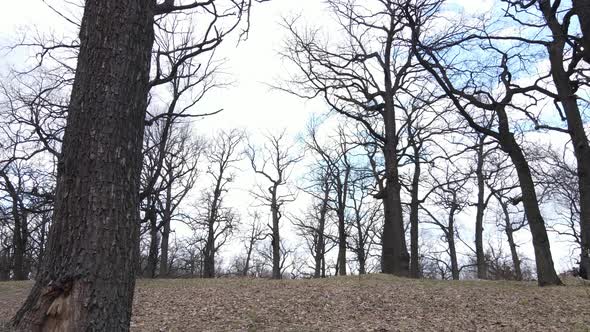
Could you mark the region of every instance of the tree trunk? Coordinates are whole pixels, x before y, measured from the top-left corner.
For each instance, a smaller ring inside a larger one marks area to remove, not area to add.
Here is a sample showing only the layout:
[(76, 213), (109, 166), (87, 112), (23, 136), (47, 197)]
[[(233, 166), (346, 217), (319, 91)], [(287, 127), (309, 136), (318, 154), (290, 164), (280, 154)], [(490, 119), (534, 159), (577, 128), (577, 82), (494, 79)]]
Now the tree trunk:
[(573, 0), (573, 7), (578, 18), (580, 23), (580, 27), (582, 32), (582, 37), (584, 52), (584, 60), (590, 64), (590, 2), (587, 0)]
[(161, 241), (160, 256), (159, 277), (161, 278), (169, 276), (169, 260), (168, 256), (169, 248), (169, 237), (171, 230), (170, 223), (170, 219), (165, 219), (167, 220), (163, 220), (162, 230), (161, 235), (162, 236)]
[(399, 182), (397, 166), (397, 154), (393, 137), (391, 137), (385, 144), (385, 163), (386, 183), (385, 194), (383, 203), (384, 207), (384, 220), (382, 240), (382, 272), (402, 276), (409, 276), (409, 256), (406, 245), (401, 200), (400, 194), (401, 186)]
[(514, 231), (510, 220), (510, 216), (505, 202), (500, 202), (503, 211), (505, 224), (505, 231), (509, 245), (515, 273), (516, 280), (520, 281), (524, 278), (522, 276), (521, 265), (517, 250), (517, 247), (513, 235)]
[[(553, 31), (554, 40), (548, 48), (552, 77), (566, 117), (568, 129), (577, 163), (578, 182), (580, 197), (580, 234), (581, 242), (580, 275), (587, 280), (590, 270), (590, 147), (577, 101), (576, 90), (564, 67), (564, 48), (566, 40), (561, 31)], [(590, 20), (589, 16), (579, 15), (581, 23), (586, 24), (584, 32), (584, 41), (590, 38)], [(578, 0), (576, 11), (590, 15), (590, 5), (587, 0), (583, 6)], [(545, 16), (548, 24), (553, 30), (555, 25), (553, 18)], [(585, 52), (590, 52), (587, 48)]]
[(153, 206), (148, 213), (150, 214), (148, 219), (150, 224), (150, 246), (147, 260), (147, 264), (145, 272), (145, 276), (148, 278), (156, 278), (156, 272), (158, 259), (159, 243), (158, 233), (157, 216)]
[(14, 215), (14, 220), (15, 222), (13, 236), (13, 246), (14, 250), (13, 257), (13, 280), (27, 280), (27, 275), (25, 267), (26, 236), (26, 232), (23, 230), (25, 221), (17, 210), (18, 215)]
[(172, 189), (173, 177), (172, 168), (170, 168), (168, 174), (169, 178), (168, 181), (169, 185), (166, 191), (166, 200), (164, 209), (162, 217), (162, 231), (160, 263), (160, 277), (164, 277), (168, 276), (169, 272), (169, 260), (168, 256), (169, 246), (169, 237), (171, 230), (172, 210)]
[(347, 270), (346, 263), (347, 265), (346, 252), (347, 247), (346, 244), (346, 230), (344, 210), (344, 205), (339, 207), (338, 216), (338, 264), (339, 268), (338, 271), (338, 275), (343, 276), (347, 275)]
[(451, 271), (453, 280), (459, 280), (459, 270), (458, 261), (455, 243), (455, 236), (454, 221), (455, 213), (457, 209), (457, 205), (453, 201), (453, 205), (449, 213), (448, 226), (446, 232), (446, 236), (449, 248), (449, 252), (451, 263)]
[(419, 255), (419, 184), (421, 169), (420, 162), (419, 149), (414, 146), (414, 173), (412, 179), (411, 189), (410, 214), (410, 242), (411, 252), (410, 256), (411, 260), (410, 265), (410, 278), (420, 278)]
[(9, 252), (10, 251), (6, 250), (2, 252), (0, 252), (0, 281), (8, 281), (10, 277), (10, 261)]
[(485, 198), (485, 181), (483, 172), (484, 160), (484, 147), (485, 135), (480, 134), (477, 150), (477, 162), (476, 173), (478, 193), (477, 200), (476, 220), (475, 231), (476, 262), (477, 268), (477, 275), (478, 279), (487, 279), (487, 268), (485, 260), (485, 255), (483, 245), (483, 226), (484, 212), (486, 207)]
[(152, 45), (154, 37), (153, 26), (152, 0), (86, 0), (81, 26), (79, 55), (62, 148), (62, 157), (58, 164), (58, 170), (54, 216), (43, 266), (27, 299), (12, 321), (17, 331), (127, 331), (129, 327), (135, 280), (136, 248), (139, 238), (139, 188), (142, 157), (142, 148)]
[(325, 251), (325, 239), (324, 237), (326, 217), (328, 210), (329, 192), (330, 194), (329, 186), (327, 183), (324, 191), (324, 195), (320, 211), (317, 239), (316, 250), (314, 259), (315, 261), (314, 274), (314, 278), (326, 277), (322, 273), (322, 266), (325, 259), (324, 255)]
[(203, 277), (206, 278), (215, 278), (215, 241), (214, 226), (213, 221), (210, 220), (209, 224), (208, 235), (204, 254)]
[(497, 113), (499, 114), (501, 136), (499, 141), (502, 148), (510, 157), (516, 169), (522, 194), (522, 199), (526, 217), (528, 221), (532, 236), (535, 255), (538, 283), (540, 286), (553, 285), (563, 285), (555, 271), (551, 251), (544, 220), (541, 214), (529, 165), (520, 147), (516, 141), (512, 133), (507, 131), (506, 112), (502, 109), (498, 109)]
[(279, 221), (279, 213), (277, 202), (277, 187), (276, 184), (273, 188), (272, 195), (271, 211), (272, 217), (272, 261), (272, 279), (281, 279), (281, 261), (280, 244)]

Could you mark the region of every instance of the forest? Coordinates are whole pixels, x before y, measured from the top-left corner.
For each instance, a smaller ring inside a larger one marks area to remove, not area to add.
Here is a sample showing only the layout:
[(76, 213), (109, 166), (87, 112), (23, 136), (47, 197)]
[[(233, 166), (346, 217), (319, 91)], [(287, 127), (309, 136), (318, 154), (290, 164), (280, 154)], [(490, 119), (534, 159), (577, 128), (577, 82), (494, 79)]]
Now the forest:
[[(590, 5), (587, 0), (490, 0), (486, 11), (472, 13), (461, 0), (324, 0), (319, 22), (303, 10), (265, 19), (262, 14), (281, 0), (91, 0), (61, 2), (37, 1), (66, 25), (70, 35), (32, 29), (1, 45), (4, 57), (18, 59), (0, 69), (0, 296), (4, 285), (26, 285), (9, 318), (0, 310), (0, 321), (19, 331), (125, 331), (134, 329), (137, 302), (153, 287), (164, 285), (216, 285), (239, 296), (264, 286), (323, 287), (352, 284), (355, 276), (376, 287), (424, 289), (433, 281), (458, 280), (465, 283), (442, 283), (443, 293), (460, 284), (467, 293), (478, 291), (472, 282), (489, 281), (539, 291), (558, 302), (557, 286), (577, 301), (585, 300), (567, 283), (574, 279), (587, 286), (590, 263)], [(258, 33), (257, 22), (271, 19), (283, 38), (273, 41), (281, 67), (273, 80), (259, 83), (297, 105), (271, 105), (279, 113), (314, 105), (301, 128), (273, 126), (271, 130), (216, 126), (230, 120), (224, 106), (226, 90), (237, 89), (227, 64)], [(420, 329), (418, 319), (400, 325), (402, 330)], [(277, 285), (268, 279), (326, 279), (331, 280), (300, 280)], [(241, 330), (230, 322), (212, 330)], [(451, 327), (455, 331), (475, 328), (469, 322)], [(590, 321), (573, 322), (584, 330)], [(286, 327), (270, 322), (269, 329)], [(213, 98), (221, 108), (210, 107)]]

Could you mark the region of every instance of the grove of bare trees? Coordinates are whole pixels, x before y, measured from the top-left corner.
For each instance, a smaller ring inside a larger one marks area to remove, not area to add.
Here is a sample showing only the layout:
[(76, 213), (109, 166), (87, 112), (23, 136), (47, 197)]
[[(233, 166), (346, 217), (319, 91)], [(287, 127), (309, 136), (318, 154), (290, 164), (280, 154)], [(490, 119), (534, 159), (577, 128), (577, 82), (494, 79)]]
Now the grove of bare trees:
[[(234, 88), (224, 66), (232, 40), (238, 50), (256, 23), (256, 4), (269, 0), (174, 1), (136, 0), (88, 0), (71, 12), (55, 10), (78, 33), (77, 37), (25, 36), (9, 50), (28, 50), (36, 55), (33, 62), (0, 77), (0, 280), (36, 280), (27, 299), (10, 324), (18, 331), (129, 330), (135, 278), (217, 277), (320, 278), (380, 272), (409, 278), (536, 280), (539, 286), (561, 285), (560, 272), (587, 278), (590, 271), (590, 157), (589, 128), (590, 10), (586, 0), (496, 0), (488, 13), (461, 12), (447, 0), (324, 0), (325, 22), (307, 22), (305, 13), (286, 15), (276, 26), (284, 35), (276, 55), (284, 66), (273, 82), (265, 82), (273, 91), (306, 102), (319, 102), (324, 109), (308, 118), (305, 128), (274, 128), (267, 131), (223, 127), (224, 110), (205, 108), (203, 101), (215, 92)], [(199, 127), (201, 119), (218, 121), (220, 129)], [(272, 105), (280, 113), (285, 105)]]

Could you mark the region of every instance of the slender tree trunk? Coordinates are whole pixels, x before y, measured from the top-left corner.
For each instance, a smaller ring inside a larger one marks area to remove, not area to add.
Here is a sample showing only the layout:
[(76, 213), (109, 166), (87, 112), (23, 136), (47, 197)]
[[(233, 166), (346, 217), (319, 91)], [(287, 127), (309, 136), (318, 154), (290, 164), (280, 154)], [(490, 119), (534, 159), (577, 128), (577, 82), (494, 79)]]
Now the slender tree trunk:
[(324, 261), (325, 244), (325, 240), (324, 236), (326, 216), (328, 211), (329, 192), (329, 187), (326, 183), (326, 187), (324, 191), (324, 195), (320, 209), (319, 223), (317, 231), (317, 242), (315, 255), (314, 260), (315, 258), (314, 278), (318, 278), (322, 277), (322, 265)]
[(346, 230), (344, 210), (344, 206), (343, 205), (339, 207), (338, 213), (338, 264), (339, 268), (338, 271), (338, 275), (343, 276), (347, 275), (347, 271), (346, 264), (347, 264), (346, 251), (347, 247), (346, 246), (347, 237)]
[(129, 327), (135, 280), (136, 248), (139, 238), (139, 188), (142, 157), (142, 147), (153, 36), (152, 0), (86, 0), (81, 26), (79, 56), (62, 147), (62, 157), (58, 164), (58, 170), (54, 216), (43, 266), (27, 299), (12, 321), (17, 331), (127, 331)]
[(276, 185), (275, 186), (272, 193), (271, 213), (272, 215), (272, 257), (273, 261), (272, 268), (272, 279), (282, 279), (280, 267), (281, 263), (280, 243), (279, 222), (279, 213), (276, 196), (277, 192)]
[(524, 278), (522, 276), (521, 265), (517, 250), (517, 247), (513, 235), (514, 231), (511, 224), (509, 212), (507, 208), (506, 203), (500, 202), (503, 211), (504, 217), (505, 227), (505, 231), (509, 245), (515, 273), (516, 280), (520, 281)]
[(170, 168), (169, 173), (169, 177), (168, 181), (169, 185), (166, 192), (166, 202), (164, 208), (162, 219), (162, 231), (160, 262), (159, 273), (160, 277), (164, 277), (168, 276), (169, 272), (169, 253), (169, 237), (171, 230), (171, 224), (172, 214), (171, 210), (172, 202), (172, 187), (173, 179), (172, 168)]
[(414, 173), (412, 179), (410, 209), (410, 242), (411, 252), (410, 256), (411, 260), (410, 265), (410, 278), (420, 278), (419, 255), (419, 184), (421, 169), (421, 164), (419, 158), (419, 149), (414, 146)]
[(459, 280), (459, 268), (457, 255), (455, 241), (455, 236), (454, 219), (457, 206), (454, 202), (449, 214), (447, 231), (446, 232), (446, 236), (449, 248), (449, 252), (451, 263), (451, 271), (453, 280)]
[(486, 207), (485, 198), (485, 182), (483, 170), (484, 162), (484, 147), (485, 135), (480, 134), (479, 143), (477, 147), (477, 162), (476, 173), (478, 193), (477, 200), (476, 220), (475, 231), (476, 262), (477, 268), (477, 275), (478, 279), (487, 279), (487, 269), (483, 244), (483, 226), (484, 212)]
[(242, 273), (243, 277), (248, 276), (249, 268), (250, 270), (250, 264), (251, 256), (254, 246), (254, 242), (252, 238), (251, 240), (248, 247), (246, 260), (245, 263), (244, 269)]

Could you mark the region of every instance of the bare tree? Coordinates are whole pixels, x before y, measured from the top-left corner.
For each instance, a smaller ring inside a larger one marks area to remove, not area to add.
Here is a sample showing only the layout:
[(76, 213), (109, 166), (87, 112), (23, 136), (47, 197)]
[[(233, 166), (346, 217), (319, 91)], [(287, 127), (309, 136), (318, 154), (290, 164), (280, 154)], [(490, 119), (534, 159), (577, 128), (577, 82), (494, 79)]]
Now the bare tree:
[(212, 187), (209, 189), (205, 189), (204, 196), (201, 200), (204, 205), (200, 212), (196, 223), (204, 228), (205, 232), (205, 237), (203, 250), (204, 262), (204, 267), (203, 276), (206, 278), (211, 278), (215, 276), (215, 257), (217, 252), (226, 242), (228, 237), (232, 232), (238, 220), (236, 212), (230, 207), (225, 206), (225, 198), (229, 190), (229, 186), (234, 180), (236, 175), (234, 171), (237, 163), (241, 158), (240, 145), (245, 137), (243, 132), (235, 129), (227, 132), (222, 131), (215, 135), (207, 152), (207, 157), (209, 164), (206, 174), (210, 177)]
[[(522, 191), (522, 200), (533, 237), (539, 286), (562, 284), (555, 271), (545, 224), (540, 208), (529, 164), (515, 135), (508, 110), (512, 109), (518, 112), (525, 113), (536, 104), (534, 97), (527, 93), (538, 90), (536, 85), (521, 86), (511, 79), (516, 74), (511, 71), (524, 67), (514, 49), (504, 50), (484, 42), (480, 45), (473, 45), (487, 52), (487, 56), (479, 60), (490, 60), (493, 64), (481, 63), (476, 67), (472, 66), (472, 62), (453, 63), (454, 59), (445, 57), (453, 47), (465, 47), (470, 38), (465, 38), (461, 27), (456, 27), (451, 31), (446, 31), (443, 36), (431, 36), (427, 39), (421, 34), (428, 29), (429, 24), (433, 24), (433, 17), (440, 7), (441, 2), (437, 0), (425, 0), (414, 6), (406, 6), (405, 14), (412, 29), (412, 41), (414, 52), (421, 65), (425, 67), (453, 104), (457, 111), (475, 131), (486, 135), (497, 142), (510, 157), (516, 169)], [(495, 92), (499, 89), (492, 87), (486, 88), (487, 83), (468, 78), (478, 77), (477, 73), (492, 67), (498, 73), (499, 87), (503, 91), (499, 97)], [(515, 99), (517, 96), (527, 100), (517, 104)], [(491, 116), (481, 117), (481, 112), (494, 114)], [(495, 125), (491, 128), (489, 119), (494, 119)], [(433, 40), (437, 40), (435, 46)]]
[(305, 98), (322, 97), (331, 109), (361, 124), (381, 149), (384, 157), (384, 172), (385, 184), (377, 197), (383, 200), (385, 222), (382, 237), (382, 272), (405, 276), (409, 275), (409, 256), (406, 245), (401, 198), (401, 187), (398, 170), (400, 103), (413, 94), (411, 87), (418, 78), (421, 70), (413, 60), (412, 51), (406, 42), (407, 26), (402, 17), (402, 7), (391, 1), (374, 1), (370, 2), (331, 0), (328, 3), (344, 35), (335, 42), (321, 40), (319, 31), (311, 29), (304, 31), (298, 30), (294, 21), (287, 21), (285, 24), (291, 35), (284, 55), (296, 66), (298, 73), (289, 81), (297, 90), (290, 87), (282, 88)]
[(261, 147), (257, 149), (250, 143), (247, 149), (246, 154), (250, 162), (252, 168), (257, 175), (270, 183), (268, 189), (258, 183), (256, 190), (250, 192), (255, 198), (255, 199), (263, 205), (270, 208), (271, 222), (269, 226), (270, 230), (272, 253), (272, 277), (275, 279), (281, 279), (281, 262), (285, 261), (281, 257), (280, 221), (283, 216), (284, 204), (294, 200), (294, 194), (287, 188), (287, 192), (283, 192), (283, 188), (287, 185), (291, 171), (294, 165), (302, 159), (301, 155), (295, 153), (292, 146), (287, 141), (286, 131), (282, 131), (280, 134), (264, 136), (266, 140)]
[[(41, 271), (28, 298), (12, 321), (17, 330), (57, 329), (64, 330), (128, 330), (135, 282), (136, 244), (139, 240), (139, 190), (143, 133), (149, 87), (173, 76), (163, 77), (156, 68), (156, 77), (150, 85), (151, 52), (155, 37), (153, 23), (169, 13), (207, 7), (215, 9), (218, 2), (194, 2), (179, 4), (169, 0), (161, 4), (151, 0), (131, 1), (86, 1), (81, 22), (78, 60), (59, 163), (53, 225), (49, 235), (49, 245)], [(239, 21), (249, 10), (249, 2), (235, 3), (235, 16), (230, 19)], [(222, 15), (213, 10), (214, 23)], [(194, 48), (202, 51), (206, 47), (202, 45)], [(219, 31), (213, 22), (210, 29)], [(173, 67), (169, 74), (177, 74)]]

